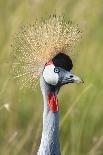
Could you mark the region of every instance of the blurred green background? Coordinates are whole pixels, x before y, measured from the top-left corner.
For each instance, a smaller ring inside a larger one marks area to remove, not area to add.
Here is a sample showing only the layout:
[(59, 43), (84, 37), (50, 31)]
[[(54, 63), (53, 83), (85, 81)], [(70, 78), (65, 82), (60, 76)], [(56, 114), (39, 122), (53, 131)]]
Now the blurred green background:
[(35, 155), (40, 143), (40, 141), (42, 126), (42, 113), (43, 109), (42, 98), (41, 93), (39, 87), (36, 91), (26, 90), (19, 90), (13, 80), (9, 78), (9, 67), (8, 58), (11, 51), (10, 44), (12, 44), (11, 40), (14, 34), (22, 24), (30, 22), (36, 18), (41, 17), (45, 17), (55, 12), (60, 13), (64, 13), (66, 17), (70, 19), (74, 22), (80, 25), (81, 28), (84, 33), (84, 38), (78, 46), (74, 50), (71, 56), (73, 60), (74, 64), (73, 72), (83, 78), (85, 82), (83, 85), (70, 85), (63, 87), (59, 94), (60, 110), (60, 137), (61, 149), (62, 155), (103, 155), (103, 1), (101, 0), (33, 0), (0, 0), (0, 155), (29, 155), (32, 153), (32, 149)]

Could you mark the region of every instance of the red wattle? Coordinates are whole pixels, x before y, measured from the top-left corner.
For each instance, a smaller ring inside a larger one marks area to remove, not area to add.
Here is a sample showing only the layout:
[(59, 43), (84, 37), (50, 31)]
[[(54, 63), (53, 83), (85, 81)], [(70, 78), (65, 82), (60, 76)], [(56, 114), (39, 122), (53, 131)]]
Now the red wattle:
[(48, 95), (48, 103), (49, 107), (52, 112), (58, 112), (59, 111), (58, 100), (54, 93), (50, 92)]
[(53, 62), (51, 60), (44, 65), (47, 66), (53, 64)]

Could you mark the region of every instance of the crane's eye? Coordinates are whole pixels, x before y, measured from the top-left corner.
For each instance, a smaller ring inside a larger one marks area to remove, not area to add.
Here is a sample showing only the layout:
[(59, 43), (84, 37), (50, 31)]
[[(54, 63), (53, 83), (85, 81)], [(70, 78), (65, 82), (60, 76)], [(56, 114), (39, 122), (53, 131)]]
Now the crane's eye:
[(57, 73), (61, 72), (60, 71), (60, 69), (58, 68), (54, 68), (54, 72)]

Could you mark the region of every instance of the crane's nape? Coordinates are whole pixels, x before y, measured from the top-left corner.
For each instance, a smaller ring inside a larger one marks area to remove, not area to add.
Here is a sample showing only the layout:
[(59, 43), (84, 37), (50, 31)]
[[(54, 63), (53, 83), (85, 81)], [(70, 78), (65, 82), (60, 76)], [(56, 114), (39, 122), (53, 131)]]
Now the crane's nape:
[(53, 85), (59, 87), (66, 84), (71, 83), (83, 83), (83, 79), (82, 81), (78, 76), (74, 75), (71, 71), (73, 66), (72, 61), (69, 56), (65, 54), (60, 52), (60, 53), (55, 56), (52, 60), (47, 63), (46, 64), (43, 71), (43, 77), (46, 82), (51, 85)]

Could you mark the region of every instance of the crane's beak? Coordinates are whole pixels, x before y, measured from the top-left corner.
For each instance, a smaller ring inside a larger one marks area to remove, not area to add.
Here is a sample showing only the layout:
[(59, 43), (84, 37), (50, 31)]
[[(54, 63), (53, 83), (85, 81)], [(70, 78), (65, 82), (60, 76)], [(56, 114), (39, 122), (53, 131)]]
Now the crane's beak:
[(65, 85), (63, 84), (74, 83), (84, 83), (84, 81), (82, 79), (75, 75), (70, 72), (67, 72), (65, 76), (62, 80), (62, 84)]

